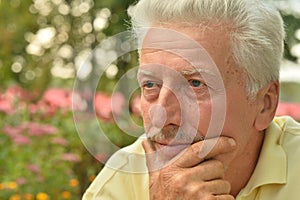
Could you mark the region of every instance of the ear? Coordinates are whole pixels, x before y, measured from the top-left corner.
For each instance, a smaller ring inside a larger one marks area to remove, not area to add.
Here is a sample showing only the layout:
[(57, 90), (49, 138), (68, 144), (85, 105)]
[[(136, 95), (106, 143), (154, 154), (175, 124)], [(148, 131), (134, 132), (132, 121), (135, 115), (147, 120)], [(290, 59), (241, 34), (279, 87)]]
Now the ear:
[(256, 98), (256, 102), (258, 106), (258, 112), (254, 123), (254, 127), (259, 131), (261, 131), (267, 128), (273, 119), (274, 118), (279, 99), (279, 83), (277, 82), (272, 82), (267, 85), (261, 89), (259, 91)]

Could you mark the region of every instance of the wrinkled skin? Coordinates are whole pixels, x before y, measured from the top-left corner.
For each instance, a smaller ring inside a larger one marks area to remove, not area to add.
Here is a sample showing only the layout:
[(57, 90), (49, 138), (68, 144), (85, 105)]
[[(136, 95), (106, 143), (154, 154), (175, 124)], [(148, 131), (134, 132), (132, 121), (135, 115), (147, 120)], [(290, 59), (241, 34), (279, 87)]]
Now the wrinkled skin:
[[(215, 158), (214, 157), (220, 154), (225, 154), (234, 150), (236, 146), (234, 140), (222, 136), (213, 149), (204, 157), (199, 157), (201, 146), (205, 143), (202, 141), (194, 144), (187, 148), (180, 157), (173, 159), (175, 160), (160, 170), (155, 169), (152, 171), (151, 169), (157, 167), (152, 165), (155, 163), (155, 150), (150, 141), (144, 141), (143, 146), (148, 155), (147, 160), (147, 165), (150, 170), (150, 199), (154, 200), (163, 199), (171, 199), (169, 200), (178, 199), (186, 200), (195, 199), (210, 199), (231, 200), (235, 198), (229, 194), (231, 187), (230, 183), (224, 179), (224, 175), (226, 166), (220, 161)], [(212, 141), (216, 139), (208, 139)]]
[[(163, 27), (184, 33), (198, 43), (208, 53), (203, 55), (196, 51), (195, 46), (188, 44), (169, 33), (149, 31), (145, 38), (140, 57), (140, 70), (138, 77), (142, 89), (141, 108), (145, 129), (148, 140), (143, 142), (143, 146), (146, 153), (147, 165), (149, 170), (150, 190), (150, 200), (173, 199), (219, 199), (232, 200), (247, 183), (256, 165), (264, 137), (264, 130), (273, 118), (278, 100), (278, 83), (271, 83), (260, 90), (257, 95), (255, 100), (249, 100), (246, 90), (245, 77), (244, 71), (235, 63), (233, 59), (228, 31), (217, 26), (208, 28), (198, 27), (188, 27), (180, 25), (165, 26)], [(184, 56), (178, 56), (177, 52), (183, 52)], [(208, 54), (211, 58), (213, 64), (207, 58)], [(166, 47), (167, 51), (161, 47)], [(156, 45), (160, 46), (157, 50)]]

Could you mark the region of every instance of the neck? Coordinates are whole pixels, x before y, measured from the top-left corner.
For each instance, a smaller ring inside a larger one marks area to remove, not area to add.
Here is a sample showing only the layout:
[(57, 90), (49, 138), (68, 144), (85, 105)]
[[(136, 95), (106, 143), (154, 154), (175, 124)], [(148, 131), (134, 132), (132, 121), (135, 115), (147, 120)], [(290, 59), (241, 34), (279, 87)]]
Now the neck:
[(264, 133), (262, 132), (258, 132), (260, 133), (253, 134), (255, 135), (247, 145), (247, 146), (242, 154), (232, 161), (227, 170), (226, 169), (225, 179), (229, 181), (231, 184), (231, 195), (235, 196), (236, 197), (240, 191), (242, 189), (246, 186), (253, 173), (257, 163), (260, 153), (264, 138)]

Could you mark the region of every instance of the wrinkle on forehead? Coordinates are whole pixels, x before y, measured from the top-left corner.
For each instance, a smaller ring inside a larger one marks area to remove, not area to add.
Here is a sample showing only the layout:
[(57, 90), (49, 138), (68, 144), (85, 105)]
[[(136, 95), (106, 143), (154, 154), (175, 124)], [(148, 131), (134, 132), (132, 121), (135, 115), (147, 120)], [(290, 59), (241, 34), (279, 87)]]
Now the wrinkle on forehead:
[[(141, 51), (141, 55), (156, 53), (162, 51), (169, 52), (183, 58), (190, 63), (204, 62), (208, 60), (208, 57), (213, 56), (222, 57), (226, 59), (232, 54), (227, 49), (231, 49), (230, 44), (229, 33), (228, 28), (223, 28), (223, 26), (219, 25), (209, 29), (201, 26), (195, 27), (175, 25), (171, 25), (164, 27), (153, 27), (149, 29), (145, 37), (143, 42)], [(198, 64), (193, 66), (200, 66)]]
[[(173, 24), (164, 24), (154, 25), (153, 27), (149, 27), (145, 36), (141, 47), (143, 48), (160, 47), (162, 44), (170, 49), (173, 49), (173, 47), (188, 48), (192, 49), (193, 48), (198, 48), (199, 46), (203, 47), (198, 43), (203, 37), (208, 36), (214, 38), (215, 41), (223, 40), (225, 38), (226, 41), (231, 41), (231, 34), (233, 31), (232, 24), (223, 22), (225, 23), (210, 22), (209, 24), (190, 24), (188, 25), (172, 23)], [(185, 46), (188, 44), (188, 47)]]
[(198, 42), (189, 36), (174, 30), (168, 29), (156, 29), (152, 28), (147, 34), (145, 38), (144, 39), (142, 46), (142, 50), (145, 49), (167, 50), (176, 50), (174, 51), (183, 50), (205, 50)]
[[(216, 74), (211, 71), (207, 69), (202, 68), (194, 69), (196, 68), (191, 69), (187, 69), (184, 68), (178, 72), (182, 75), (180, 76), (188, 76), (197, 75), (195, 74), (204, 75), (204, 73), (206, 77), (216, 78), (217, 76)], [(138, 77), (145, 76), (151, 76), (155, 77), (157, 74), (158, 73), (154, 73), (152, 69), (152, 71), (145, 69), (140, 68), (138, 71)], [(165, 66), (161, 66), (162, 71), (164, 67)]]
[(143, 51), (141, 55), (141, 68), (146, 65), (160, 65), (166, 67), (170, 67), (176, 69), (180, 71), (181, 75), (186, 76), (190, 76), (199, 74), (206, 77), (215, 78), (218, 76), (219, 72), (217, 67), (213, 61), (210, 57), (206, 52), (202, 52), (200, 56), (198, 51), (198, 53), (191, 50), (190, 51), (180, 50), (176, 51), (176, 54), (172, 51), (158, 50), (150, 50), (146, 49), (148, 50)]
[[(209, 28), (200, 26), (195, 27), (170, 25), (168, 26), (150, 28), (144, 39), (141, 52), (141, 59), (140, 57), (141, 64), (160, 64), (174, 68), (181, 69), (180, 71), (184, 71), (184, 68), (191, 69), (193, 68), (199, 71), (208, 69), (210, 71), (218, 77), (222, 77), (222, 81), (226, 84), (229, 82), (233, 82), (237, 81), (239, 85), (243, 85), (243, 73), (240, 67), (235, 62), (231, 51), (230, 28), (222, 25), (214, 26), (213, 25)], [(210, 73), (201, 73), (207, 78), (212, 77), (213, 76), (206, 76)]]

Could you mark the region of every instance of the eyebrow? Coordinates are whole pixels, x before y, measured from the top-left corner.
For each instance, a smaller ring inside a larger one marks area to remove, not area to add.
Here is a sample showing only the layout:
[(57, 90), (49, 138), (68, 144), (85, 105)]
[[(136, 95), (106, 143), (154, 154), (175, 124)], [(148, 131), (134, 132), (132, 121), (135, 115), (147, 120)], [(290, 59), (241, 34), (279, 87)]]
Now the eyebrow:
[(184, 76), (191, 76), (197, 74), (201, 74), (199, 75), (203, 74), (212, 76), (216, 77), (216, 74), (211, 71), (207, 69), (194, 69), (190, 70), (183, 70), (179, 72)]
[[(199, 75), (203, 74), (211, 76), (216, 77), (216, 74), (209, 70), (205, 69), (193, 69), (191, 70), (183, 70), (179, 72), (181, 75), (186, 76), (191, 76), (197, 74), (201, 74)], [(138, 76), (141, 75), (150, 76), (154, 76), (154, 73), (153, 75), (152, 71), (141, 69), (139, 69), (138, 72)]]
[(139, 69), (137, 74), (138, 76), (141, 75), (146, 75), (153, 76), (153, 73), (152, 72), (147, 70)]

